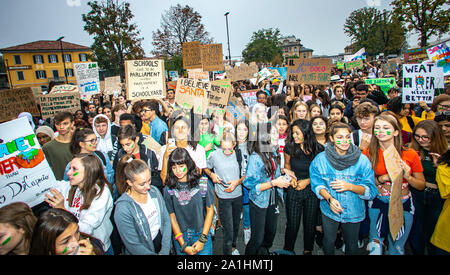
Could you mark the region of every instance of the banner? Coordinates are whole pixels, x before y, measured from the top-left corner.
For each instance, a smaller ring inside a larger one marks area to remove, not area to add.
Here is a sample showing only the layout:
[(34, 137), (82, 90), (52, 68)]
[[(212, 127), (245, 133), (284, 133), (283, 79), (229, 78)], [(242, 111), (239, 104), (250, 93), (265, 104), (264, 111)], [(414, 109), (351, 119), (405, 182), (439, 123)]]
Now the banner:
[(409, 49), (404, 51), (404, 63), (416, 63), (420, 62), (425, 59), (427, 59), (427, 52), (425, 47), (423, 48), (419, 48)]
[(345, 63), (345, 69), (349, 71), (356, 68), (356, 69), (360, 69), (363, 68), (364, 65), (362, 60), (360, 59), (352, 61), (350, 61)]
[(166, 94), (165, 74), (164, 65), (164, 60), (127, 60), (125, 63), (125, 73), (127, 89), (127, 100), (152, 99), (160, 99), (165, 98)]
[(201, 46), (202, 50), (202, 62), (203, 70), (206, 71), (223, 71), (224, 69), (222, 44), (206, 44)]
[(100, 93), (100, 84), (99, 77), (98, 66), (97, 62), (88, 62), (84, 63), (73, 63), (77, 83), (81, 94), (87, 95), (87, 94), (91, 95)]
[(345, 63), (350, 61), (354, 61), (360, 59), (364, 60), (365, 58), (366, 60), (366, 53), (365, 48), (363, 48), (359, 50), (359, 51), (352, 55), (344, 55), (344, 61)]
[(257, 99), (256, 94), (259, 90), (245, 90), (247, 91), (242, 91), (241, 94), (242, 97), (247, 106), (248, 106), (249, 110), (257, 103)]
[(116, 91), (116, 93), (120, 93), (122, 90), (122, 86), (120, 76), (114, 76), (112, 77), (106, 77), (104, 81), (104, 85), (105, 85), (104, 89), (104, 93), (108, 95), (113, 95)]
[(289, 62), (288, 73), (288, 77), (287, 82), (293, 82), (297, 84), (328, 85), (330, 82), (332, 62), (330, 58), (316, 58), (312, 59), (290, 59)]
[(43, 119), (54, 117), (57, 113), (62, 112), (69, 112), (73, 114), (78, 110), (81, 110), (80, 99), (80, 94), (77, 92), (73, 92), (69, 93), (68, 92), (64, 93), (56, 93), (44, 95), (40, 96), (40, 106)]
[(0, 90), (0, 122), (2, 122), (17, 118), (18, 115), (22, 112), (28, 112), (35, 116), (39, 116), (40, 114), (36, 104), (36, 101), (31, 88), (27, 87), (28, 88), (21, 88), (6, 90)]
[(74, 85), (57, 85), (52, 88), (52, 90), (48, 93), (62, 93), (71, 92), (75, 92), (79, 93), (79, 91), (78, 86)]
[(245, 63), (243, 63), (239, 66), (235, 66), (233, 69), (232, 67), (227, 65), (225, 68), (227, 78), (231, 80), (233, 82), (241, 80), (245, 80), (250, 79), (255, 77), (255, 74), (259, 73), (258, 72), (258, 67), (255, 62), (251, 62), (249, 65)]
[(450, 52), (449, 48), (445, 43), (438, 45), (427, 49), (427, 52), (429, 59), (436, 63), (438, 67), (442, 67), (443, 68), (444, 76), (446, 76), (450, 75)]
[(395, 79), (396, 78), (380, 78), (376, 79), (367, 79), (365, 80), (365, 84), (374, 84), (380, 86), (380, 89), (385, 93), (387, 93), (389, 89), (397, 87), (397, 85)]
[(424, 101), (428, 104), (431, 104), (433, 101), (435, 93), (435, 89), (440, 88), (444, 89), (444, 83), (443, 68), (437, 67), (437, 65), (433, 63), (428, 64), (403, 64), (403, 77), (402, 100), (403, 103), (417, 103), (420, 101)]
[(198, 41), (194, 41), (192, 42), (188, 42), (182, 43), (183, 66), (184, 69), (191, 69), (202, 68), (202, 54), (201, 43)]
[(24, 117), (0, 124), (0, 138), (2, 141), (0, 144), (0, 207), (15, 202), (25, 202), (31, 207), (35, 206), (43, 201), (50, 188), (56, 187), (57, 182), (34, 133), (27, 119)]

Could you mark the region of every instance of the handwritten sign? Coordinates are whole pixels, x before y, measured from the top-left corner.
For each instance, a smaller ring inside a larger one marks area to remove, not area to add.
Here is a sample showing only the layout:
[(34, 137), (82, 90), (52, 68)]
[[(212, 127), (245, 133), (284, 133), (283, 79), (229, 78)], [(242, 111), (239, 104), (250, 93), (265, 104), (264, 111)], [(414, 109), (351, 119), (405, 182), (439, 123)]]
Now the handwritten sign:
[(363, 68), (363, 61), (360, 59), (352, 61), (350, 61), (345, 63), (345, 66), (346, 70), (359, 69)]
[(39, 116), (40, 114), (36, 104), (36, 101), (31, 88), (19, 88), (15, 89), (5, 90), (0, 90), (0, 122), (7, 121), (16, 118), (22, 112), (28, 112), (35, 116)]
[(250, 109), (257, 103), (257, 99), (256, 94), (259, 90), (248, 90), (241, 92), (241, 95), (244, 101), (249, 108)]
[(219, 111), (219, 115), (224, 113), (225, 112), (231, 93), (231, 81), (228, 79), (214, 81), (212, 81), (211, 90), (208, 97), (208, 107), (211, 109), (215, 110), (216, 112)]
[(202, 68), (202, 52), (201, 43), (198, 41), (194, 41), (192, 42), (186, 42), (182, 44), (183, 64), (183, 68), (186, 69), (191, 69)]
[(427, 58), (427, 52), (425, 47), (421, 48), (419, 48), (409, 49), (404, 51), (404, 63), (416, 63), (423, 60)]
[(365, 80), (365, 84), (374, 84), (380, 86), (380, 88), (383, 92), (387, 93), (389, 89), (396, 87), (397, 87), (396, 83), (395, 78), (379, 78), (375, 79), (367, 79)]
[(209, 72), (206, 72), (201, 69), (189, 69), (188, 72), (188, 78), (205, 81), (209, 81)]
[(127, 99), (131, 100), (142, 99), (160, 99), (165, 98), (166, 94), (164, 60), (155, 59), (157, 60), (131, 60), (125, 61), (125, 72), (127, 89)]
[(99, 77), (98, 66), (97, 62), (88, 62), (84, 63), (73, 63), (76, 78), (80, 93), (85, 94), (89, 94), (91, 95), (100, 93), (100, 84)]
[(203, 70), (206, 71), (223, 71), (224, 69), (222, 44), (206, 44), (201, 46), (202, 50), (202, 62)]
[(114, 76), (112, 77), (106, 77), (104, 81), (104, 93), (108, 95), (112, 95), (112, 94), (120, 92), (122, 90), (122, 86), (120, 76)]
[(75, 92), (79, 92), (78, 86), (74, 85), (55, 85), (50, 92), (51, 93), (60, 93)]
[(56, 93), (44, 95), (40, 96), (40, 106), (43, 119), (54, 117), (57, 113), (62, 112), (66, 112), (74, 113), (78, 110), (81, 110), (80, 101), (80, 94), (77, 92), (69, 92), (71, 93), (65, 92), (67, 93)]
[(249, 65), (245, 63), (244, 63), (239, 66), (235, 66), (233, 69), (231, 66), (227, 65), (225, 68), (225, 70), (227, 78), (231, 80), (232, 82), (241, 80), (245, 80), (249, 79), (254, 78), (256, 73), (258, 73), (258, 67), (255, 62), (251, 62)]
[(328, 85), (330, 83), (332, 60), (327, 58), (317, 58), (312, 59), (290, 59), (288, 69), (288, 82), (293, 82), (297, 84)]
[(175, 97), (175, 102), (183, 109), (189, 110), (194, 107), (194, 114), (203, 114), (206, 112), (208, 104), (208, 90), (211, 84), (208, 82), (204, 82), (196, 80), (190, 79), (180, 78), (177, 82), (176, 92)]
[(0, 124), (0, 138), (3, 142), (0, 145), (0, 207), (15, 202), (25, 202), (31, 207), (43, 202), (44, 195), (51, 188), (56, 186), (57, 182), (34, 133), (27, 119), (24, 117)]
[(403, 64), (403, 77), (402, 100), (403, 103), (417, 103), (420, 101), (424, 101), (431, 104), (434, 99), (435, 89), (440, 88), (444, 89), (444, 83), (443, 68), (438, 66), (433, 63), (428, 64)]
[(442, 67), (443, 68), (444, 76), (446, 76), (450, 75), (450, 50), (446, 43), (444, 43), (427, 49), (427, 52), (429, 59), (436, 63), (438, 67)]

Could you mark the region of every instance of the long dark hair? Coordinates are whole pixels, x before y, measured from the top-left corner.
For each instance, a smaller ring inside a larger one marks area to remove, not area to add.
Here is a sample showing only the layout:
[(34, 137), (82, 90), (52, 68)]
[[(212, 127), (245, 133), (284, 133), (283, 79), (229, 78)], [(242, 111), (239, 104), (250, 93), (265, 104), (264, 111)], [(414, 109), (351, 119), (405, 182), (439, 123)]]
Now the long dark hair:
[(186, 149), (182, 148), (176, 148), (169, 156), (168, 161), (167, 176), (165, 181), (165, 185), (166, 185), (171, 189), (177, 188), (180, 186), (178, 185), (179, 179), (173, 174), (172, 168), (175, 164), (179, 165), (186, 164), (188, 172), (187, 175), (187, 182), (190, 188), (196, 187), (201, 176), (197, 171), (195, 163), (191, 157)]
[[(175, 119), (171, 125), (170, 132), (170, 137), (176, 138), (175, 137), (173, 133), (174, 129), (173, 129), (175, 124), (179, 121), (183, 121), (187, 125), (189, 129), (188, 134), (188, 144), (195, 150), (196, 150), (198, 143), (199, 139), (200, 141), (199, 135), (199, 131), (194, 131), (199, 127), (196, 127), (195, 123), (196, 120), (200, 121), (197, 119), (195, 119), (195, 115), (192, 113), (189, 115), (190, 119), (186, 118), (186, 114), (185, 116), (180, 116)], [(195, 127), (191, 127), (194, 126), (195, 126)]]
[(81, 148), (79, 144), (81, 142), (85, 142), (87, 136), (93, 134), (95, 135), (94, 131), (90, 128), (82, 127), (78, 127), (80, 128), (76, 128), (72, 136), (72, 138), (70, 144), (70, 150), (73, 155), (79, 154), (81, 152)]
[(275, 155), (273, 154), (273, 150), (266, 150), (272, 148), (271, 143), (271, 139), (270, 134), (272, 127), (275, 127), (275, 124), (268, 122), (270, 123), (259, 123), (255, 125), (252, 125), (252, 131), (256, 131), (255, 132), (256, 139), (250, 139), (248, 143), (248, 147), (250, 154), (255, 153), (259, 155), (263, 161), (264, 165), (264, 171), (266, 172), (266, 176), (270, 176), (274, 171), (272, 164), (273, 160), (276, 166), (280, 166), (280, 155), (277, 147), (275, 151)]
[(117, 166), (116, 173), (116, 184), (118, 191), (120, 195), (124, 193), (129, 189), (129, 185), (127, 184), (126, 180), (133, 182), (136, 175), (143, 173), (146, 169), (150, 171), (148, 165), (143, 161), (139, 159), (135, 159), (132, 155), (128, 154), (124, 154), (121, 158)]
[[(293, 128), (294, 126), (298, 127), (304, 136), (303, 151), (311, 160), (318, 154), (324, 150), (324, 148), (317, 140), (313, 131), (312, 126), (312, 122), (303, 119), (298, 119), (291, 123), (290, 129), (291, 133), (293, 133)], [(292, 156), (299, 156), (301, 152), (301, 147), (297, 144), (295, 144), (294, 140), (290, 139), (286, 146), (289, 147), (289, 151), (292, 152)]]

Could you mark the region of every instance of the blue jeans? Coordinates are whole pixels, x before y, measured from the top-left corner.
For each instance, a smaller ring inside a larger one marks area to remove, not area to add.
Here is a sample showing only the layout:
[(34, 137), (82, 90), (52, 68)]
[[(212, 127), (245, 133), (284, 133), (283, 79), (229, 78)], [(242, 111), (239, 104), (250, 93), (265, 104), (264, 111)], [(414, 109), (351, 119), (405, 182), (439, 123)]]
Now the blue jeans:
[[(183, 238), (185, 243), (186, 241), (187, 245), (187, 246), (191, 246), (197, 241), (199, 237), (202, 233), (201, 231), (198, 232), (193, 229), (188, 229), (184, 232), (183, 233)], [(208, 241), (204, 244), (204, 248), (199, 252), (195, 255), (212, 255), (213, 250), (212, 246), (212, 242), (211, 237), (209, 232), (208, 234)], [(174, 236), (172, 236), (175, 250), (177, 255), (188, 255), (184, 252), (181, 252), (181, 247), (179, 243), (179, 242), (174, 239)]]
[(250, 211), (249, 204), (245, 204), (247, 205), (243, 205), (243, 228), (248, 229), (250, 228)]
[[(404, 221), (404, 234), (398, 240), (394, 241), (390, 233), (388, 233), (388, 240), (389, 244), (388, 251), (388, 255), (404, 255), (404, 246), (407, 240), (412, 226), (413, 220), (413, 214), (409, 212), (403, 211)], [(370, 208), (370, 206), (368, 210), (370, 222), (369, 242), (373, 240), (378, 240), (382, 245), (385, 238), (378, 235), (377, 226), (377, 220), (380, 210), (375, 208)], [(390, 196), (377, 196), (377, 198), (384, 202), (389, 202)], [(402, 201), (405, 202), (405, 200)]]

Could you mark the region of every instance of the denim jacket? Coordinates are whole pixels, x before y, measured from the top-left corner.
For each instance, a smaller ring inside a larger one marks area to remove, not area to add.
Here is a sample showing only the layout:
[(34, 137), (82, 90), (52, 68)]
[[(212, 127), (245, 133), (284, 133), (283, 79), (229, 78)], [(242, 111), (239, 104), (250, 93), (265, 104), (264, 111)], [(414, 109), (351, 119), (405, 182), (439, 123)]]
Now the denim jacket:
[[(378, 193), (375, 183), (374, 171), (369, 160), (365, 155), (361, 154), (357, 163), (350, 167), (341, 171), (336, 170), (331, 164), (327, 158), (325, 152), (320, 152), (313, 161), (310, 166), (310, 172), (311, 188), (320, 200), (320, 208), (323, 214), (336, 221), (343, 223), (353, 222), (353, 223), (362, 221), (365, 217), (365, 205), (364, 200), (373, 200)], [(359, 195), (351, 191), (338, 192), (331, 188), (330, 183), (336, 179), (340, 179), (349, 183), (362, 186), (366, 189), (364, 195)], [(336, 214), (331, 210), (328, 203), (319, 193), (321, 189), (326, 189), (330, 195), (338, 201), (343, 209), (343, 213)]]
[[(249, 191), (249, 198), (254, 204), (260, 208), (268, 208), (269, 204), (271, 189), (268, 189), (264, 191), (261, 191), (261, 184), (271, 181), (271, 176), (266, 177), (266, 172), (264, 169), (264, 164), (262, 159), (257, 153), (253, 152), (250, 156), (248, 162), (246, 170), (246, 175), (243, 184)], [(279, 165), (276, 165), (276, 169), (274, 173), (273, 178), (274, 179), (278, 178), (281, 174)], [(275, 188), (278, 194), (281, 199), (283, 198), (283, 191), (279, 188)]]

